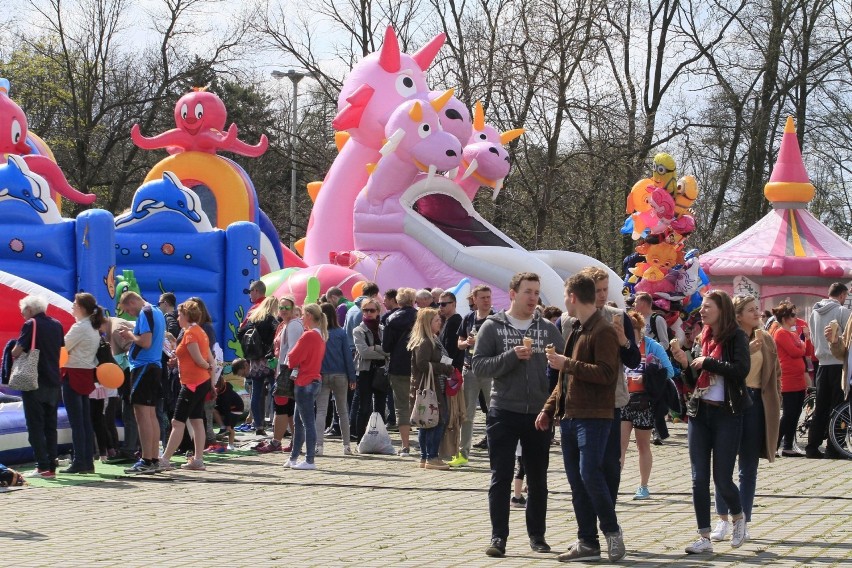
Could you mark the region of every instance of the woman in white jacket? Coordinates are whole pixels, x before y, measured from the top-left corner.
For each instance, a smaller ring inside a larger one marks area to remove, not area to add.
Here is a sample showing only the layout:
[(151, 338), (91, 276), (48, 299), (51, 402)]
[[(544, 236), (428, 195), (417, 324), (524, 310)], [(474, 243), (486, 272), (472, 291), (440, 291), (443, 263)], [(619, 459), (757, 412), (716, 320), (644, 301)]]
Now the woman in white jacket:
[(79, 293), (75, 297), (71, 312), (77, 320), (64, 337), (65, 347), (68, 353), (68, 360), (61, 372), (63, 398), (72, 432), (73, 458), (71, 465), (60, 473), (69, 474), (94, 473), (94, 433), (91, 416), (89, 395), (95, 390), (95, 370), (97, 366), (97, 350), (100, 343), (99, 329), (105, 314), (92, 295), (87, 293)]

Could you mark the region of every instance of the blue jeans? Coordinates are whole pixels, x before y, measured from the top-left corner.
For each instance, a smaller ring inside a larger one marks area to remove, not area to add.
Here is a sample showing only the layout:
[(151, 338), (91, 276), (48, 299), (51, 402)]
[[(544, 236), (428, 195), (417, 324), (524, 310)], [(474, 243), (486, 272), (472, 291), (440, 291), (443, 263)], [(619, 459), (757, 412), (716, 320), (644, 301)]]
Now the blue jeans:
[(295, 386), (295, 429), (292, 440), (292, 449), (290, 457), (290, 461), (296, 461), (301, 453), (302, 445), (306, 443), (306, 462), (314, 463), (317, 436), (316, 427), (315, 402), (321, 387), (321, 380), (315, 380), (305, 386)]
[(713, 478), (717, 492), (724, 500), (733, 515), (739, 515), (742, 511), (739, 491), (732, 478), (734, 465), (739, 448), (743, 422), (742, 415), (734, 415), (723, 406), (713, 406), (700, 401), (697, 415), (688, 420), (688, 443), (692, 474), (692, 483), (693, 503), (699, 532), (703, 534), (711, 531), (710, 504), (710, 486), (711, 455), (712, 461)]
[(57, 411), (60, 398), (60, 388), (43, 386), (33, 391), (24, 391), (21, 395), (28, 434), (28, 440), (33, 449), (38, 469), (54, 471), (57, 454)]
[[(761, 451), (765, 443), (765, 419), (764, 408), (760, 389), (749, 389), (753, 405), (742, 413), (742, 431), (738, 458), (739, 472), (739, 493), (742, 508), (746, 521), (750, 523), (756, 487), (757, 472)], [(729, 515), (728, 507), (718, 487), (716, 487), (715, 503), (717, 515)]]
[(418, 440), (421, 451), (421, 459), (425, 460), (430, 459), (434, 459), (438, 457), (439, 449), (444, 430), (444, 424), (440, 422), (435, 427), (426, 429), (422, 428), (418, 429)]
[(264, 429), (265, 424), (265, 406), (266, 382), (265, 378), (251, 379), (251, 390), (250, 407), (252, 414), (254, 426), (255, 430), (260, 430)]
[(614, 506), (604, 472), (603, 464), (610, 431), (615, 426), (612, 419), (569, 419), (561, 420), (561, 440), (565, 470), (571, 487), (573, 507), (578, 526), (578, 538), (587, 545), (596, 548), (600, 548), (596, 519), (600, 522), (600, 529), (604, 534), (617, 533), (619, 528)]
[(525, 513), (525, 517), (528, 536), (532, 538), (544, 538), (546, 530), (547, 496), (547, 471), (549, 463), (550, 441), (550, 431), (538, 431), (534, 425), (536, 414), (524, 414), (492, 407), (486, 415), (486, 430), (491, 472), (491, 481), (488, 492), (489, 510), (492, 528), (492, 537), (507, 539), (509, 535), (510, 501), (516, 458), (515, 454), (519, 440), (522, 447), (522, 461), (526, 474), (529, 493)]
[(71, 428), (73, 451), (72, 465), (85, 470), (94, 469), (94, 460), (93, 456), (94, 446), (94, 432), (91, 418), (90, 401), (88, 395), (81, 395), (72, 389), (67, 381), (62, 382), (62, 396)]

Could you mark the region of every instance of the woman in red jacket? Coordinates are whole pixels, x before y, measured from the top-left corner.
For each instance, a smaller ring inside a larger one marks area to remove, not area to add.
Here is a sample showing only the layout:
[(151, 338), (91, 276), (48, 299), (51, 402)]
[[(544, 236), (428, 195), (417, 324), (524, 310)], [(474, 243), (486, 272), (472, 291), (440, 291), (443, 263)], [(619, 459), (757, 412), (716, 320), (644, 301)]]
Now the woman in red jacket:
[[(304, 307), (302, 319), (305, 330), (288, 355), (289, 368), (292, 369), (295, 386), (295, 430), (293, 434), (291, 456), (283, 466), (294, 469), (305, 470), (316, 470), (314, 462), (316, 448), (315, 403), (321, 387), (321, 367), (325, 352), (327, 336), (327, 321), (318, 304), (309, 304)], [(306, 444), (305, 461), (297, 462), (304, 443)]]
[(774, 335), (781, 367), (782, 413), (779, 436), (783, 456), (792, 457), (801, 456), (793, 448), (797, 420), (800, 415), (807, 387), (805, 357), (813, 357), (813, 346), (810, 340), (810, 332), (807, 327), (800, 329), (796, 324), (796, 306), (788, 302), (783, 302), (772, 310), (779, 326)]

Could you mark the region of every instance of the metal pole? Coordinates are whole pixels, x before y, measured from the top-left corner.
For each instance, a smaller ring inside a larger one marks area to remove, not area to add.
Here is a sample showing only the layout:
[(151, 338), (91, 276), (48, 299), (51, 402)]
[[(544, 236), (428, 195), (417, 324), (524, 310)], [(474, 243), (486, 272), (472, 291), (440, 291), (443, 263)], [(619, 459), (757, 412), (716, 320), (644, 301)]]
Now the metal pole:
[(290, 140), (291, 146), (291, 182), (290, 205), (289, 211), (290, 217), (289, 225), (290, 247), (292, 249), (295, 243), (294, 230), (294, 223), (296, 196), (297, 175), (296, 166), (296, 150), (295, 146), (296, 140), (297, 114), (298, 92), (298, 82), (303, 77), (290, 71), (289, 76), (293, 83), (293, 94), (292, 119)]

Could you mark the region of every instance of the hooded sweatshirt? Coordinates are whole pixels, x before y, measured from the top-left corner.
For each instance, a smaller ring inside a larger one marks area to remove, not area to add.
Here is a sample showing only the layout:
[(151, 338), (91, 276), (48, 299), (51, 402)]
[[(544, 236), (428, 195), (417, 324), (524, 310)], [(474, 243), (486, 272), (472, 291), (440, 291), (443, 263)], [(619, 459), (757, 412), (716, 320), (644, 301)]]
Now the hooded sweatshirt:
[(811, 331), (811, 337), (814, 347), (814, 353), (821, 366), (828, 365), (840, 365), (844, 363), (832, 355), (829, 344), (824, 335), (824, 329), (833, 320), (837, 320), (839, 324), (838, 334), (843, 333), (850, 315), (850, 309), (840, 305), (838, 301), (832, 298), (828, 298), (820, 301), (815, 304), (808, 320), (808, 325)]
[[(559, 353), (564, 349), (564, 340), (554, 324), (535, 313), (528, 329), (524, 333), (511, 324), (504, 310), (487, 318), (480, 328), (476, 338), (472, 363), (475, 376), (494, 377), (489, 407), (525, 414), (538, 414), (550, 394), (546, 370), (548, 366), (544, 348), (551, 343)], [(530, 337), (533, 341), (531, 359), (522, 361), (515, 354), (514, 347), (523, 345), (523, 337)]]

